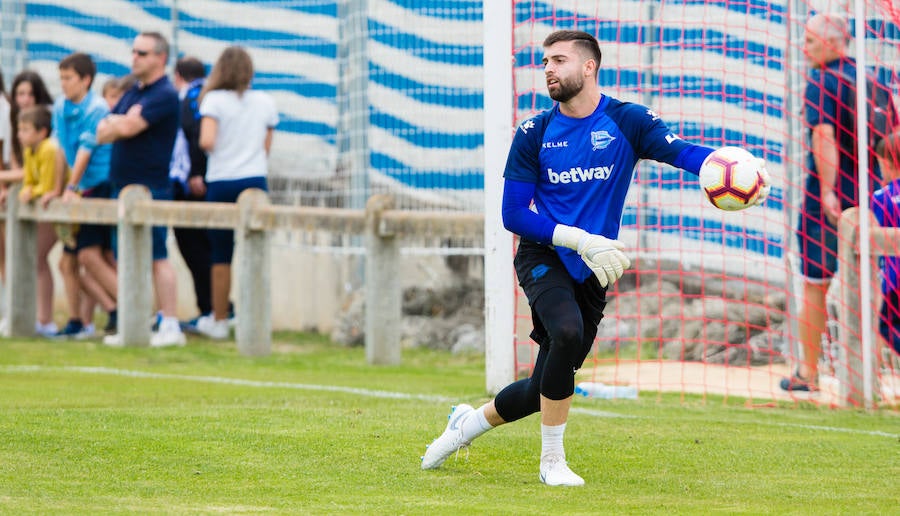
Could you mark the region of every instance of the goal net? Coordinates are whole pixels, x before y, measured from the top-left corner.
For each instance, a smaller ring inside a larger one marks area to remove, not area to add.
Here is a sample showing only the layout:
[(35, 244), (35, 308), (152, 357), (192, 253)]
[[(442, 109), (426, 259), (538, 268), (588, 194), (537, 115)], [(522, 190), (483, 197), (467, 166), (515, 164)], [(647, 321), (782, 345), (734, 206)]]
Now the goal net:
[[(712, 147), (738, 145), (765, 159), (774, 184), (766, 205), (739, 212), (720, 212), (702, 197), (695, 175), (647, 160), (639, 163), (623, 214), (622, 235), (635, 265), (612, 290), (594, 349), (575, 380), (632, 386), (645, 393), (681, 392), (745, 398), (752, 404), (782, 400), (844, 405), (848, 400), (863, 400), (848, 394), (860, 385), (835, 371), (864, 348), (871, 354), (873, 390), (869, 402), (893, 401), (891, 359), (875, 345), (877, 328), (866, 336), (874, 344), (857, 349), (835, 337), (835, 320), (817, 342), (821, 346), (819, 392), (784, 391), (779, 384), (804, 360), (799, 313), (805, 290), (796, 230), (808, 174), (809, 132), (804, 120), (804, 91), (811, 71), (803, 49), (805, 23), (816, 12), (835, 12), (847, 16), (852, 38), (858, 26), (866, 28), (861, 47), (850, 42), (848, 54), (867, 64), (895, 94), (900, 83), (897, 77), (897, 16), (889, 1), (865, 1), (864, 23), (857, 25), (853, 1), (645, 1), (587, 2), (572, 0), (512, 1), (513, 126), (553, 105), (547, 93), (542, 64), (542, 40), (554, 29), (579, 29), (598, 37), (603, 55), (599, 78), (603, 94), (650, 107), (684, 140)], [(515, 301), (515, 375), (529, 375), (537, 347), (528, 339), (532, 315), (519, 289)], [(853, 295), (867, 295), (861, 285)], [(833, 305), (845, 302), (830, 295)], [(850, 371), (862, 378), (864, 371)]]

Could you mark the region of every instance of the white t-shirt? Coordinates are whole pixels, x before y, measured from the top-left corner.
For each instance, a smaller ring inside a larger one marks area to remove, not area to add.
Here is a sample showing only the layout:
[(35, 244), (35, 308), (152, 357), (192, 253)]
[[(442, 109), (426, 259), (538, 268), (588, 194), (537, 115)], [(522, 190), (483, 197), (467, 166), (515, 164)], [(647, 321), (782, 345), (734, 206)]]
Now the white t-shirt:
[(200, 116), (214, 118), (218, 123), (216, 139), (213, 150), (209, 153), (206, 181), (232, 180), (267, 175), (267, 157), (264, 145), (267, 130), (278, 125), (278, 112), (273, 98), (266, 93), (250, 89), (239, 96), (234, 90), (213, 90), (206, 93), (200, 106)]
[(11, 106), (5, 97), (0, 94), (0, 142), (2, 142), (2, 158), (0, 162), (9, 164), (11, 158), (12, 140), (12, 133), (10, 123), (10, 114)]

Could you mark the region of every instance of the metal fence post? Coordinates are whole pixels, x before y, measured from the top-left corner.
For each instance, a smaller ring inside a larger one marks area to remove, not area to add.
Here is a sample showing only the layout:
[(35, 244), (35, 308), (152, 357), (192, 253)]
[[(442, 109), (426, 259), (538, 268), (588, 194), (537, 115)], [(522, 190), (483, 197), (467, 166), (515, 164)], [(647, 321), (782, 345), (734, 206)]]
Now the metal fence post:
[(122, 190), (118, 198), (117, 253), (118, 283), (118, 330), (121, 334), (123, 345), (143, 347), (149, 346), (151, 331), (149, 319), (152, 314), (153, 298), (152, 249), (151, 226), (141, 221), (133, 221), (130, 216), (136, 203), (151, 200), (151, 195), (148, 189), (141, 185), (129, 185)]
[(394, 234), (383, 234), (380, 227), (381, 213), (394, 207), (394, 199), (388, 195), (374, 195), (368, 200), (366, 208), (366, 240), (365, 335), (366, 358), (369, 364), (392, 365), (399, 364), (401, 360), (400, 337), (400, 327), (402, 311), (402, 291), (400, 277), (400, 252), (398, 240)]
[(8, 319), (6, 336), (33, 336), (35, 332), (37, 296), (37, 222), (32, 220), (23, 220), (18, 217), (20, 204), (17, 198), (22, 185), (13, 183), (10, 188), (7, 200), (6, 233), (6, 285), (4, 302)]
[(263, 227), (253, 227), (251, 222), (254, 211), (270, 204), (266, 193), (258, 189), (250, 189), (241, 193), (237, 201), (240, 212), (240, 223), (235, 235), (235, 245), (240, 245), (241, 255), (237, 270), (239, 287), (237, 303), (238, 315), (235, 335), (238, 349), (241, 354), (251, 356), (268, 355), (271, 351), (271, 254), (268, 229)]

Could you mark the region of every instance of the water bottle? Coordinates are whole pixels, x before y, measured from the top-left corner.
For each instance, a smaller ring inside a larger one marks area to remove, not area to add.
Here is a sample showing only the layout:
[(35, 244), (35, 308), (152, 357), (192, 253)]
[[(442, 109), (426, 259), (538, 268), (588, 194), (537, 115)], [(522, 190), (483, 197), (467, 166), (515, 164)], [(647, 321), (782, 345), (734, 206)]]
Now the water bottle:
[(576, 385), (575, 394), (588, 398), (607, 399), (637, 399), (638, 392), (636, 388), (631, 386), (613, 385), (609, 385), (599, 382), (582, 382)]

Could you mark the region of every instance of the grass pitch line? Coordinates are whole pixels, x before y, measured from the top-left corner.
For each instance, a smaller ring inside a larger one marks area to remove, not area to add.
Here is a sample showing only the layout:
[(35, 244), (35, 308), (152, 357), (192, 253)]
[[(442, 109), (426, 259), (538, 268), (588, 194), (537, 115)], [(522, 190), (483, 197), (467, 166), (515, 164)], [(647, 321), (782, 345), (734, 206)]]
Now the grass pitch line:
[[(338, 392), (377, 398), (424, 401), (438, 403), (454, 403), (460, 400), (444, 396), (417, 394), (339, 386), (263, 381), (213, 376), (200, 376), (159, 373), (103, 367), (71, 366), (9, 365), (0, 367), (0, 371), (9, 373), (48, 372), (58, 371), (88, 374), (98, 374), (136, 378), (174, 380), (242, 386), (258, 388), (275, 388), (327, 392)], [(775, 426), (788, 426), (826, 432), (835, 432), (886, 437), (900, 440), (900, 435), (877, 430), (865, 430), (825, 426), (788, 423), (769, 423)], [(641, 416), (621, 414), (588, 408), (572, 407), (571, 412), (597, 417), (612, 418), (637, 418)]]

